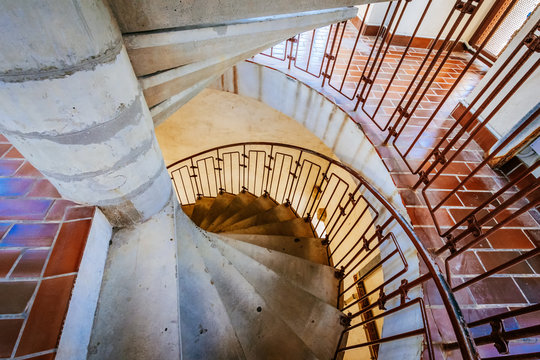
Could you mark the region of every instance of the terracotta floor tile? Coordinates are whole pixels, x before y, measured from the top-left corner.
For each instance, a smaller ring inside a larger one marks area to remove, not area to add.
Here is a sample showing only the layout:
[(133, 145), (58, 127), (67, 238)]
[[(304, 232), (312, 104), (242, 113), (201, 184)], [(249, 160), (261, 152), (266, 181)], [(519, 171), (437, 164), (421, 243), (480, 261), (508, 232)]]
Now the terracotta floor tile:
[(10, 228), (12, 224), (10, 223), (0, 223), (0, 241), (8, 231)]
[(540, 274), (540, 255), (538, 255), (532, 258), (527, 261), (535, 273)]
[(527, 302), (511, 278), (488, 278), (471, 285), (469, 288), (477, 303), (480, 304), (502, 304), (525, 303)]
[(3, 157), (6, 158), (23, 159), (24, 159), (23, 155), (14, 147), (12, 147), (10, 151)]
[[(426, 293), (427, 300), (430, 305), (442, 305), (444, 304), (440, 295), (433, 281), (428, 281), (424, 287), (425, 295)], [(454, 294), (459, 304), (474, 304), (473, 299), (467, 288), (462, 290), (458, 291)], [(453, 286), (458, 285), (461, 281), (455, 280)]]
[[(488, 271), (521, 255), (522, 253), (515, 251), (480, 251), (476, 253), (484, 265), (487, 271)], [(529, 274), (533, 273), (532, 269), (529, 266), (526, 261), (525, 262), (521, 262), (499, 273), (500, 274)]]
[(24, 312), (33, 293), (37, 284), (35, 281), (13, 281), (11, 282), (0, 282), (0, 299), (0, 314), (19, 314)]
[(524, 230), (524, 231), (527, 236), (537, 247), (540, 246), (540, 229), (537, 230), (529, 229)]
[(465, 320), (470, 323), (492, 316), (508, 311), (508, 307), (484, 307), (480, 308), (467, 308), (461, 309)]
[(492, 193), (488, 192), (468, 191), (458, 191), (458, 196), (462, 202), (466, 207), (477, 207), (481, 205), (486, 201), (492, 197)]
[(12, 278), (25, 277), (40, 277), (46, 258), (49, 253), (49, 249), (28, 249), (23, 255), (16, 266), (11, 275)]
[(0, 157), (4, 156), (10, 149), (12, 146), (11, 144), (7, 143), (0, 143)]
[(26, 177), (34, 177), (43, 178), (44, 176), (28, 162), (24, 162), (26, 163), (16, 172), (15, 176)]
[(17, 339), (24, 320), (22, 319), (0, 319), (0, 358), (9, 358), (15, 345)]
[(425, 246), (429, 249), (438, 248), (444, 245), (443, 239), (439, 235), (434, 227), (414, 227), (415, 232)]
[(418, 176), (410, 174), (392, 174), (392, 178), (393, 178), (396, 184), (397, 188), (406, 189), (408, 189), (412, 187), (418, 180)]
[(46, 220), (51, 221), (58, 220), (62, 220), (64, 217), (65, 212), (67, 208), (71, 206), (76, 205), (74, 202), (68, 200), (60, 199), (56, 199), (47, 214), (46, 219)]
[[(529, 313), (518, 316), (515, 318), (521, 328), (533, 326), (538, 325), (538, 312), (529, 312)], [(522, 308), (513, 307), (509, 309), (512, 310), (522, 309)]]
[(9, 246), (13, 247), (40, 246), (50, 246), (52, 243), (57, 232), (59, 224), (51, 223), (49, 224), (15, 224), (0, 243), (0, 247), (5, 247)]
[(407, 206), (412, 205), (416, 205), (425, 206), (425, 204), (422, 199), (420, 199), (416, 193), (414, 191), (410, 190), (400, 190), (399, 192), (406, 207)]
[(2, 249), (1, 251), (0, 249), (0, 278), (6, 277), (6, 276), (9, 272), (17, 259), (18, 258), (21, 251), (19, 250)]
[(37, 180), (31, 191), (27, 195), (27, 197), (38, 197), (57, 198), (61, 198), (61, 196), (53, 185), (49, 181), (45, 179)]
[(522, 231), (518, 229), (503, 229), (496, 230), (492, 235), (488, 236), (489, 242), (492, 244), (493, 248), (500, 249), (531, 249), (535, 246)]
[(27, 321), (23, 334), (16, 353), (17, 356), (27, 355), (37, 352), (44, 351), (56, 348), (69, 301), (73, 285), (76, 275), (68, 276), (44, 280), (41, 284)]
[(33, 185), (34, 181), (33, 179), (19, 178), (0, 178), (0, 197), (21, 197), (28, 193)]
[(0, 220), (43, 220), (52, 202), (52, 200), (36, 200), (22, 199), (16, 198), (18, 199), (4, 199), (0, 200)]
[(4, 159), (0, 159), (0, 176), (12, 176), (23, 163), (23, 160), (15, 159), (8, 159), (2, 158)]
[(484, 270), (480, 262), (476, 256), (474, 252), (467, 251), (462, 254), (458, 256), (450, 261), (451, 270), (453, 274), (480, 274), (484, 272)]
[[(425, 195), (429, 201), (432, 206), (434, 206), (438, 204), (450, 194), (450, 191), (438, 190), (425, 190)], [(456, 195), (452, 195), (451, 197), (444, 201), (443, 206), (463, 206), (462, 202), (459, 199)]]
[(457, 176), (453, 175), (440, 175), (433, 183), (429, 185), (429, 189), (451, 190), (456, 188), (459, 184), (459, 182)]
[[(459, 222), (465, 219), (471, 215), (471, 214), (475, 209), (453, 208), (452, 209), (448, 209), (448, 210), (456, 222)], [(484, 210), (481, 210), (476, 213), (476, 218), (479, 220), (483, 218), (488, 212)], [(491, 227), (496, 225), (496, 222), (494, 220), (490, 220), (481, 226), (487, 227)], [(467, 225), (467, 222), (464, 222), (465, 225)]]
[(71, 220), (87, 218), (93, 217), (94, 211), (95, 211), (95, 207), (87, 206), (83, 206), (85, 207), (71, 207), (67, 209), (65, 216), (65, 220)]
[(530, 303), (540, 303), (540, 278), (538, 277), (532, 278), (534, 277), (526, 277), (522, 278), (516, 277), (514, 279), (527, 298)]
[[(509, 221), (505, 226), (510, 227), (520, 227), (539, 228), (539, 225), (529, 213), (525, 213)], [(515, 212), (511, 210), (504, 210), (497, 216), (495, 218), (498, 222), (502, 222), (507, 218)]]
[[(507, 183), (504, 179), (497, 177), (486, 177), (474, 176), (465, 182), (464, 187), (468, 190), (475, 190), (482, 191), (487, 190), (495, 192)], [(464, 181), (465, 177), (460, 177), (460, 181)]]
[(55, 358), (56, 354), (56, 352), (53, 352), (48, 354), (42, 355), (41, 355), (34, 357), (25, 358), (25, 360), (52, 360)]
[(45, 272), (45, 276), (50, 276), (79, 271), (78, 270), (79, 265), (84, 250), (91, 223), (91, 219), (78, 221), (68, 222), (63, 224), (55, 244)]

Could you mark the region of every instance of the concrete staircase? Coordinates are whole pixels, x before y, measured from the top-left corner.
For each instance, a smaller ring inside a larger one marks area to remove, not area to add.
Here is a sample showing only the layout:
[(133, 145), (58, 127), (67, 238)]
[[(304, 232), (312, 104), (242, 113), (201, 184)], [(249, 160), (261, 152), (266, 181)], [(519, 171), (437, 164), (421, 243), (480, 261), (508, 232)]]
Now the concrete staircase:
[(178, 268), (182, 359), (333, 359), (343, 327), (341, 323), (342, 314), (336, 307), (338, 284), (334, 269), (328, 265), (326, 251), (314, 234), (311, 224), (298, 217), (288, 206), (278, 204), (269, 197), (256, 197), (246, 192), (235, 195), (223, 193), (214, 198), (203, 197), (194, 204), (177, 208), (176, 223), (178, 246)]

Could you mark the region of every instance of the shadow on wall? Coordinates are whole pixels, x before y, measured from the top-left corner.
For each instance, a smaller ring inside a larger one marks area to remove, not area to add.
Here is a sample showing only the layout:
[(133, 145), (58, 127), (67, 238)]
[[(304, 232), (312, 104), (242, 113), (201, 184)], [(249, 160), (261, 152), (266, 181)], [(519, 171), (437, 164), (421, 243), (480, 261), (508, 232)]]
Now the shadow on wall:
[(360, 173), (368, 182), (372, 184), (408, 219), (405, 209), (398, 191), (388, 171), (374, 147), (364, 133), (345, 111), (314, 89), (279, 71), (265, 66), (248, 62), (241, 62), (226, 72), (209, 87), (256, 99), (294, 119), (318, 137), (327, 146), (332, 150), (339, 160)]

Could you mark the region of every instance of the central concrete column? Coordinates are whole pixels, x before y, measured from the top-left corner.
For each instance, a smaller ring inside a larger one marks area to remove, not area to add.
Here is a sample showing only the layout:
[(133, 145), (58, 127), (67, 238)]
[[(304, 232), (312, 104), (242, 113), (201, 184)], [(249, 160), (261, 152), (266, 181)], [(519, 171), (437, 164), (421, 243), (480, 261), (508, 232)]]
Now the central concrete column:
[(0, 130), (30, 162), (54, 184), (63, 197), (81, 203), (99, 206), (114, 226), (123, 226), (144, 220), (161, 210), (171, 196), (171, 183), (154, 133), (153, 122), (123, 44), (121, 35), (113, 17), (102, 0), (30, 0), (0, 1), (0, 110)]

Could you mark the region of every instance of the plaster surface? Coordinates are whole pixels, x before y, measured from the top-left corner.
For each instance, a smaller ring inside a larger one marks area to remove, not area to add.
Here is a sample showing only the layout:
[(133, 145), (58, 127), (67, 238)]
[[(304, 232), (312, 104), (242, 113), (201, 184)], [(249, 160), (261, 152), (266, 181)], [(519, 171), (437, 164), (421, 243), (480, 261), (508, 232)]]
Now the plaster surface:
[(213, 89), (205, 89), (160, 125), (156, 129), (156, 135), (167, 165), (191, 155), (215, 147), (240, 142), (258, 141), (277, 142), (295, 145), (311, 149), (331, 157), (335, 158), (332, 151), (321, 140), (292, 118), (255, 99)]
[(114, 234), (107, 259), (101, 293), (88, 352), (88, 359), (180, 359), (178, 317), (176, 263), (176, 247), (173, 204), (172, 199), (165, 208), (145, 222), (135, 226), (123, 228)]

